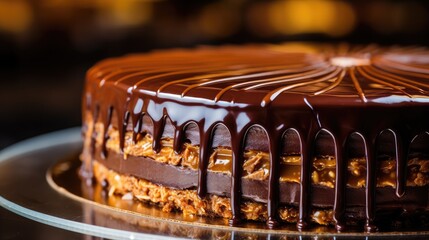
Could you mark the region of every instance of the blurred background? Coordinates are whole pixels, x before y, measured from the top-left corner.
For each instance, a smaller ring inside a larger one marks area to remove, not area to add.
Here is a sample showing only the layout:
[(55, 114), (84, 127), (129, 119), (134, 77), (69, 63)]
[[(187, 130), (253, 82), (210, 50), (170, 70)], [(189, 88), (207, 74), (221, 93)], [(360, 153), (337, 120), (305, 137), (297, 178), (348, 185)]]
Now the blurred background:
[(254, 43), (278, 43), (292, 41), (339, 42), (417, 45), (427, 45), (429, 41), (429, 4), (424, 1), (382, 1), (286, 0), (256, 0), (252, 1), (236, 0), (211, 1), (195, 0), (180, 1), (146, 0), (0, 0), (0, 149), (25, 138), (51, 131), (80, 125), (80, 99), (86, 69), (103, 58), (121, 55), (132, 52), (144, 52), (156, 49), (210, 45)]

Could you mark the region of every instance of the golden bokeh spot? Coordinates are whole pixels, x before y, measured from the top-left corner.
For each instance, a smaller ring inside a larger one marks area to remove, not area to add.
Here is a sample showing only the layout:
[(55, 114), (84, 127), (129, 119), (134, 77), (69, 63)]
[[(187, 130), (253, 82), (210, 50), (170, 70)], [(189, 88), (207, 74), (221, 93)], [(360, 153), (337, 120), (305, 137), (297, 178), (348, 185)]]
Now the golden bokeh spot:
[(219, 38), (227, 37), (235, 33), (239, 27), (240, 23), (239, 15), (238, 15), (233, 6), (230, 6), (226, 3), (218, 2), (220, 3), (214, 3), (207, 6), (201, 11), (198, 21), (198, 26), (202, 33), (210, 37)]
[(280, 33), (285, 34), (293, 34), (322, 33), (333, 36), (342, 36), (352, 31), (356, 22), (356, 15), (353, 9), (349, 4), (345, 2), (322, 0), (313, 0), (303, 1), (293, 0), (291, 1), (284, 1), (274, 2), (270, 8), (270, 22), (274, 29)]
[(259, 2), (251, 5), (248, 10), (246, 14), (246, 27), (254, 34), (261, 37), (271, 37), (277, 34), (277, 33), (270, 24), (269, 18), (270, 8), (270, 4), (266, 2)]
[(12, 1), (0, 1), (0, 32), (6, 32), (16, 34), (20, 34), (29, 30), (30, 28), (33, 17), (33, 14), (29, 5), (28, 1), (18, 0), (14, 0)]
[(145, 23), (151, 18), (152, 14), (152, 4), (148, 3), (137, 0), (122, 0), (118, 1), (111, 1), (110, 9), (109, 10), (111, 13), (113, 22), (118, 23), (124, 26), (137, 26), (141, 24)]
[(382, 34), (391, 34), (401, 32), (414, 32), (423, 31), (427, 29), (428, 25), (428, 12), (426, 8), (420, 4), (415, 2), (402, 2), (398, 3), (382, 2), (376, 2), (371, 4), (370, 4), (366, 10), (367, 14), (366, 20), (373, 29), (378, 32)]

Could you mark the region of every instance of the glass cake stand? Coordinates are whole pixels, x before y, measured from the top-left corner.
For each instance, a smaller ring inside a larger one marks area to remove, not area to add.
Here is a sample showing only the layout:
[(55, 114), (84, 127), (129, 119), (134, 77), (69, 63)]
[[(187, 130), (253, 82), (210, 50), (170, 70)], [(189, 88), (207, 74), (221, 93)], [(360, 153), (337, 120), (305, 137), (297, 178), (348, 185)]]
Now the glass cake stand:
[(267, 229), (264, 224), (250, 223), (236, 227), (230, 227), (225, 220), (185, 216), (178, 213), (165, 213), (156, 207), (117, 196), (107, 197), (108, 193), (104, 192), (101, 187), (90, 187), (83, 183), (77, 173), (80, 162), (78, 158), (82, 146), (80, 128), (72, 128), (44, 135), (27, 140), (7, 148), (0, 152), (0, 206), (29, 219), (59, 228), (91, 236), (113, 239), (166, 239), (191, 238), (234, 239), (375, 239), (383, 238), (398, 239), (426, 239), (429, 234), (429, 230), (414, 232), (386, 232), (367, 234), (358, 232), (352, 233), (337, 233), (327, 228), (315, 228), (305, 232), (295, 231), (293, 225), (274, 230)]

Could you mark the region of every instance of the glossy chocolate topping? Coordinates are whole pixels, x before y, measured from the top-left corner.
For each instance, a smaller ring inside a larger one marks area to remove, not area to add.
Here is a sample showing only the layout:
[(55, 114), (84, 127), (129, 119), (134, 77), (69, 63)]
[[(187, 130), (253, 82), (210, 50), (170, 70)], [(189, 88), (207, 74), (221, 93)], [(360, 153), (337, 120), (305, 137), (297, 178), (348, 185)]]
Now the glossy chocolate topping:
[[(232, 150), (233, 165), (229, 192), (234, 222), (240, 218), (241, 180), (244, 148), (266, 148), (270, 155), (270, 173), (266, 199), (268, 210), (268, 224), (273, 227), (276, 223), (281, 187), (279, 181), (279, 160), (281, 154), (300, 154), (302, 159), (300, 188), (298, 200), (299, 208), (299, 228), (306, 225), (309, 217), (312, 199), (310, 178), (312, 157), (325, 151), (325, 146), (314, 140), (322, 136), (336, 160), (336, 177), (333, 204), (337, 229), (343, 228), (346, 203), (346, 162), (350, 154), (360, 154), (366, 158), (367, 167), (365, 196), (366, 231), (372, 231), (376, 208), (375, 170), (379, 151), (383, 149), (392, 154), (397, 162), (396, 169), (397, 181), (395, 193), (397, 198), (407, 198), (408, 191), (405, 182), (406, 165), (411, 147), (428, 151), (427, 142), (413, 144), (417, 136), (428, 134), (429, 124), (429, 51), (423, 48), (409, 47), (382, 48), (375, 46), (321, 45), (292, 45), (205, 47), (192, 50), (171, 50), (139, 55), (132, 55), (102, 61), (88, 71), (84, 100), (84, 114), (90, 113), (95, 121), (102, 121), (105, 129), (104, 147), (107, 138), (107, 129), (111, 124), (118, 128), (121, 137), (120, 148), (124, 147), (124, 139), (127, 128), (132, 129), (135, 138), (142, 130), (152, 133), (154, 150), (159, 151), (162, 136), (173, 136), (175, 151), (180, 151), (183, 141), (188, 139), (200, 145), (197, 191), (202, 198), (207, 193), (208, 183), (207, 165), (212, 145), (228, 145)], [(104, 148), (101, 155), (106, 155), (108, 149)], [(224, 134), (213, 134), (221, 130)], [(190, 127), (194, 131), (186, 131)], [(224, 138), (215, 138), (220, 135)]]

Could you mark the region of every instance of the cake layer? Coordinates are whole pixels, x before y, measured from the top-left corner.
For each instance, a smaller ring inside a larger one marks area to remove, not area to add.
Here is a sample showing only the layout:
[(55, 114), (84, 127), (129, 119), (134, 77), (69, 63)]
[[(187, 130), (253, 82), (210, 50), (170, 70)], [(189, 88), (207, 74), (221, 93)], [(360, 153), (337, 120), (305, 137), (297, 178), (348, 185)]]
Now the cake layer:
[[(105, 159), (98, 158), (97, 161), (109, 168), (121, 174), (130, 175), (150, 181), (150, 182), (175, 189), (195, 189), (198, 185), (198, 172), (194, 170), (157, 162), (150, 158), (130, 156), (124, 161), (122, 155), (111, 151)], [(378, 209), (395, 208), (411, 211), (417, 209), (425, 209), (428, 205), (428, 185), (420, 187), (415, 187), (409, 188), (406, 196), (401, 198), (397, 197), (395, 193), (395, 189), (391, 187), (378, 187), (376, 190), (376, 202)], [(243, 198), (263, 203), (267, 203), (268, 186), (268, 180), (257, 180), (241, 178), (241, 193)], [(214, 195), (230, 197), (231, 176), (227, 174), (209, 171), (207, 174), (207, 192)], [(312, 196), (310, 202), (312, 206), (332, 209), (335, 199), (335, 189), (313, 183), (311, 194)], [(300, 188), (298, 183), (290, 182), (279, 182), (280, 201), (278, 202), (295, 206), (299, 206), (299, 196)], [(362, 207), (361, 211), (364, 212), (365, 200), (365, 188), (346, 188), (347, 207)]]
[[(117, 130), (110, 128), (108, 132), (108, 140), (106, 143), (106, 149), (114, 153), (119, 154), (126, 160), (128, 156), (149, 158), (160, 163), (164, 163), (175, 166), (179, 166), (187, 170), (197, 170), (199, 162), (199, 147), (186, 142), (179, 153), (173, 151), (172, 147), (173, 143), (171, 139), (162, 139), (160, 151), (156, 152), (152, 149), (153, 139), (149, 133), (140, 136), (133, 142), (131, 132), (126, 133), (124, 148), (122, 154), (119, 146), (119, 135)], [(245, 150), (243, 153), (242, 177), (245, 179), (260, 180), (267, 180), (270, 174), (270, 168), (269, 153), (255, 150)], [(335, 183), (336, 165), (336, 161), (334, 157), (329, 155), (316, 156), (312, 161), (311, 176), (312, 183), (330, 188), (334, 188)], [(406, 186), (425, 186), (429, 184), (429, 160), (417, 158), (410, 158), (407, 163), (406, 182)], [(207, 167), (208, 172), (215, 172), (231, 176), (232, 171), (232, 152), (230, 148), (217, 146), (210, 149), (210, 153), (209, 163)], [(281, 155), (279, 161), (280, 161), (279, 172), (279, 182), (287, 182), (300, 183), (301, 169), (302, 163), (300, 155)], [(349, 158), (347, 161), (347, 175), (346, 183), (348, 187), (357, 188), (364, 188), (366, 184), (366, 162), (365, 158)], [(396, 168), (396, 163), (394, 159), (386, 159), (380, 158), (377, 163), (376, 170), (377, 177), (376, 184), (377, 187), (390, 187), (395, 188), (397, 183)], [(97, 123), (96, 128), (97, 137), (96, 144), (99, 148), (101, 145), (101, 132), (102, 128), (101, 124)], [(95, 156), (101, 156), (101, 154), (95, 154)]]
[[(179, 210), (187, 215), (195, 215), (213, 217), (222, 217), (228, 219), (232, 219), (230, 200), (229, 198), (220, 196), (213, 194), (204, 199), (199, 198), (195, 189), (189, 190), (175, 189), (156, 184), (144, 179), (131, 176), (114, 171), (95, 161), (94, 164), (94, 176), (98, 181), (104, 185), (105, 190), (112, 194), (119, 194), (142, 201), (158, 204), (162, 207), (163, 211), (170, 212), (170, 211)], [(265, 204), (252, 201), (246, 201), (241, 204), (240, 209), (246, 220), (267, 220), (267, 209)], [(314, 209), (312, 212), (312, 220), (322, 225), (330, 225), (333, 221), (332, 214), (332, 210), (328, 209)], [(290, 206), (279, 209), (279, 215), (283, 221), (290, 222), (297, 222), (297, 208)]]
[[(121, 195), (123, 199), (129, 200), (133, 199), (145, 202), (154, 203), (160, 206), (163, 212), (180, 211), (187, 215), (195, 215), (211, 217), (222, 217), (228, 219), (232, 218), (230, 202), (229, 198), (211, 194), (206, 198), (202, 199), (198, 197), (196, 190), (188, 190), (174, 189), (153, 183), (147, 180), (120, 173), (106, 167), (94, 160), (94, 176), (101, 185), (104, 193), (100, 195), (106, 197), (107, 193), (110, 198), (113, 194), (117, 194)], [(412, 214), (399, 208), (389, 208), (379, 211), (384, 216), (380, 220), (385, 228), (398, 230), (398, 227), (409, 224), (410, 218), (417, 218), (427, 216), (426, 212), (418, 211)], [(253, 200), (244, 200), (240, 207), (240, 211), (245, 219), (261, 221), (267, 219), (267, 209), (265, 204), (252, 201)], [(321, 225), (330, 225), (334, 223), (333, 214), (331, 208), (322, 208), (314, 207), (311, 212), (311, 221)], [(298, 206), (286, 205), (279, 206), (279, 217), (283, 222), (292, 223), (298, 221)], [(359, 207), (348, 207), (346, 211), (347, 215), (346, 221), (355, 228), (361, 224), (365, 217), (362, 211), (365, 208)], [(116, 200), (114, 206), (118, 207), (125, 202)], [(420, 225), (413, 225), (412, 228), (419, 229)], [(115, 199), (109, 198), (109, 203)], [(101, 196), (89, 196), (98, 198)], [(410, 226), (402, 228), (405, 230)], [(406, 221), (402, 223), (397, 221)]]

